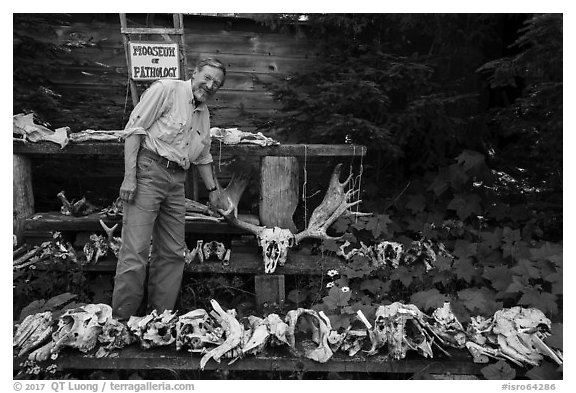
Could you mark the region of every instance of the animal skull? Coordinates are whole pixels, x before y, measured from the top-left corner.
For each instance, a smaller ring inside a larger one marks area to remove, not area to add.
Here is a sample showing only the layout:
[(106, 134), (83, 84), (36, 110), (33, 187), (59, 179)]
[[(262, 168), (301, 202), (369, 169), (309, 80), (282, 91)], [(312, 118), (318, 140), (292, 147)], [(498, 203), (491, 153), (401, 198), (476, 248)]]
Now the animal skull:
[(214, 334), (214, 328), (210, 322), (208, 313), (203, 309), (197, 309), (180, 316), (176, 325), (176, 349), (188, 348), (189, 352), (201, 352), (208, 345), (220, 345), (224, 341), (220, 334)]
[(68, 310), (59, 318), (57, 330), (53, 333), (52, 338), (54, 345), (51, 351), (53, 360), (57, 357), (60, 350), (65, 346), (76, 348), (85, 353), (91, 351), (96, 345), (98, 341), (98, 337), (102, 332), (103, 328), (112, 316), (112, 310), (110, 306), (105, 304), (89, 304), (84, 306)]
[(396, 242), (385, 241), (378, 243), (375, 247), (376, 257), (378, 266), (385, 266), (390, 265), (394, 268), (398, 268), (401, 259), (404, 252), (403, 245)]
[(284, 229), (277, 227), (272, 228), (264, 228), (258, 235), (258, 242), (262, 249), (263, 260), (264, 260), (265, 273), (273, 273), (278, 265), (282, 266), (285, 264), (287, 257), (288, 249), (294, 245), (294, 236), (289, 229)]
[(391, 356), (397, 360), (404, 358), (408, 350), (415, 350), (425, 357), (433, 357), (431, 346), (432, 340), (430, 336), (425, 329), (428, 323), (424, 320), (425, 315), (414, 305), (395, 302), (389, 305), (383, 306), (379, 306), (376, 312), (376, 316), (374, 329), (368, 333), (373, 346), (367, 353), (371, 355), (377, 353), (378, 349), (385, 346), (387, 351), (386, 355)]
[(132, 316), (128, 321), (128, 327), (132, 333), (138, 338), (143, 349), (148, 349), (152, 347), (163, 346), (172, 344), (176, 339), (176, 312), (172, 313), (171, 310), (165, 310), (162, 314), (158, 314), (155, 309), (148, 316), (141, 317)]
[(463, 348), (467, 340), (466, 334), (462, 325), (453, 313), (451, 307), (450, 302), (444, 302), (443, 306), (435, 309), (432, 315), (434, 321), (430, 328), (434, 335), (436, 335), (442, 343), (446, 344), (455, 348)]

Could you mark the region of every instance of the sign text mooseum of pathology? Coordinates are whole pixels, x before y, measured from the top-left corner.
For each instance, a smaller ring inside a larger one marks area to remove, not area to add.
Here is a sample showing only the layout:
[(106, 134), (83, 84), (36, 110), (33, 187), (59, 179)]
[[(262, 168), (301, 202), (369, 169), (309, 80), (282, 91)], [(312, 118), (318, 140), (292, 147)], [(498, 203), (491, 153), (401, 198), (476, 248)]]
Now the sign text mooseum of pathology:
[(180, 70), (178, 44), (147, 42), (149, 43), (137, 42), (139, 43), (131, 42), (129, 46), (131, 73), (132, 80), (153, 80), (161, 78), (179, 79)]

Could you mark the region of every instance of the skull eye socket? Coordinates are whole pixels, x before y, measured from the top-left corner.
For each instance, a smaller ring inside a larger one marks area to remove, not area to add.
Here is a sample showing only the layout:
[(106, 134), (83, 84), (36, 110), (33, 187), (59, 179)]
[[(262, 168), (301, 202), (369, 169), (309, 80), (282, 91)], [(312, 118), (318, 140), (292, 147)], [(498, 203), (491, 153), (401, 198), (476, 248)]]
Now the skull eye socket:
[(288, 240), (288, 247), (293, 247), (295, 243), (295, 238), (291, 237)]

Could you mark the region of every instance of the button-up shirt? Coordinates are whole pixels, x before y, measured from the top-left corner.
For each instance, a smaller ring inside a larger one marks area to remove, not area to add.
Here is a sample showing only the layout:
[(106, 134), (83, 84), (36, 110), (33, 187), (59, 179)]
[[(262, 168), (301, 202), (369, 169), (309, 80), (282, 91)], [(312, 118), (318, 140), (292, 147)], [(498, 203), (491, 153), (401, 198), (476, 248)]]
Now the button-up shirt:
[(206, 103), (201, 103), (198, 107), (194, 107), (194, 98), (192, 92), (191, 81), (163, 79), (155, 82), (143, 93), (139, 102), (135, 107), (125, 128), (124, 138), (133, 134), (144, 135), (143, 146), (169, 160), (177, 163), (185, 169), (189, 169), (190, 163), (197, 165), (213, 162), (210, 150), (211, 145), (209, 113)]

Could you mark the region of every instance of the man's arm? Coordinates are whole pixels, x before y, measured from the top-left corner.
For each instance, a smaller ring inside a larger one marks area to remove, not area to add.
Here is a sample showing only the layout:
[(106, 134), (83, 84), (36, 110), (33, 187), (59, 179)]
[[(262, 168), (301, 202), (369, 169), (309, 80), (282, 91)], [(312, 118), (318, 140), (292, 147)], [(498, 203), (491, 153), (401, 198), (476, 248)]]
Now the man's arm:
[(132, 202), (137, 191), (136, 172), (137, 158), (141, 142), (144, 136), (140, 134), (132, 134), (125, 139), (124, 154), (124, 161), (125, 169), (124, 178), (120, 190), (120, 198), (128, 203)]
[(208, 190), (212, 190), (216, 188), (216, 190), (209, 192), (209, 198), (210, 206), (217, 212), (219, 208), (226, 211), (230, 208), (230, 203), (224, 192), (220, 188), (216, 186), (216, 182), (213, 175), (212, 162), (207, 164), (197, 164), (198, 171), (205, 185)]

